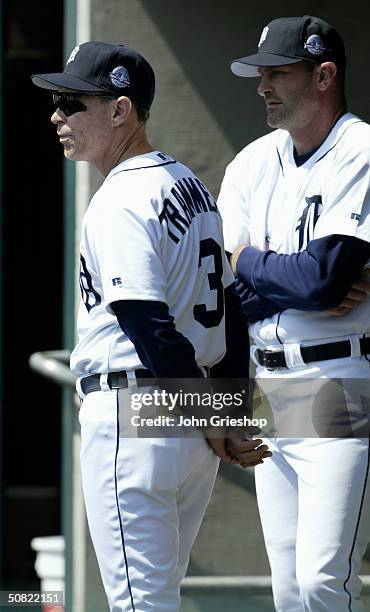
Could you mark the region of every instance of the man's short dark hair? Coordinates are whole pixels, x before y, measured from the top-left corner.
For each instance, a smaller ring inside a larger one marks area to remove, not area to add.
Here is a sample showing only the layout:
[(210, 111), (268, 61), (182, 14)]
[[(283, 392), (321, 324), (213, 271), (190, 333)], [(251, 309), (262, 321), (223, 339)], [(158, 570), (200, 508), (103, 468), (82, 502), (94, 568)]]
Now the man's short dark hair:
[(146, 123), (150, 116), (150, 111), (142, 107), (141, 107), (134, 102), (133, 103), (137, 114), (138, 120), (141, 123)]
[[(345, 72), (345, 65), (337, 63), (336, 62), (337, 70), (337, 76), (341, 78), (344, 82)], [(312, 61), (308, 61), (304, 60), (303, 63), (306, 67), (309, 72), (313, 72), (314, 68), (318, 65), (320, 65), (317, 63)]]

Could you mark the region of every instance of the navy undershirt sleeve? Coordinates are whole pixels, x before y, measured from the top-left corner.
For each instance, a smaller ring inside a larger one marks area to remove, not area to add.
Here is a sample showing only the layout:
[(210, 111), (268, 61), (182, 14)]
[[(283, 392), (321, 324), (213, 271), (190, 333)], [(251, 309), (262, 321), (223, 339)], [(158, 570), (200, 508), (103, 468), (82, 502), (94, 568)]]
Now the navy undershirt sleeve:
[[(121, 300), (111, 304), (112, 309), (117, 318), (121, 328), (133, 343), (143, 365), (159, 378), (191, 378), (203, 376), (196, 362), (194, 347), (188, 339), (176, 330), (173, 317), (169, 313), (168, 305), (158, 301), (130, 300)], [(225, 319), (226, 353), (222, 360), (212, 368), (212, 376), (226, 378), (240, 378), (248, 376), (249, 362), (249, 342), (246, 318), (242, 310), (240, 297), (237, 293), (234, 284), (225, 290)]]
[[(240, 298), (233, 285), (225, 290), (225, 311), (226, 353), (223, 359), (211, 369), (211, 378), (205, 379), (195, 360), (195, 350), (190, 341), (176, 330), (173, 317), (169, 313), (168, 305), (160, 301), (123, 300), (111, 303), (111, 307), (118, 320), (120, 327), (133, 343), (143, 365), (160, 381), (160, 385), (168, 391), (179, 392), (178, 381), (181, 380), (181, 389), (187, 389), (187, 378), (190, 386), (188, 390), (194, 393), (194, 384), (191, 379), (200, 379), (195, 390), (204, 393), (240, 393), (243, 387), (243, 405), (222, 407), (226, 414), (246, 412), (249, 387), (246, 383), (249, 373), (249, 341), (245, 315), (242, 313)], [(210, 418), (215, 413), (212, 406), (195, 406), (182, 406), (181, 410), (189, 416), (195, 414)]]
[(349, 236), (339, 235), (332, 235), (310, 241), (305, 251), (288, 255), (278, 254), (273, 251), (262, 251), (254, 247), (246, 247), (242, 252), (237, 263), (237, 273), (240, 280), (246, 288), (255, 292), (260, 296), (283, 309), (292, 308), (309, 311), (316, 311), (325, 310), (338, 306), (343, 300), (354, 282), (370, 257), (370, 244), (360, 239)]
[(176, 330), (174, 323), (174, 319), (169, 313), (168, 305), (159, 301), (129, 300), (123, 300), (111, 303), (111, 307), (118, 320), (120, 327), (133, 343), (140, 359), (144, 366), (157, 378), (202, 378), (203, 374), (196, 363), (194, 347), (188, 339)]
[(248, 322), (246, 317), (242, 309), (242, 304), (234, 283), (225, 290), (225, 325), (226, 347), (226, 353), (224, 357), (221, 361), (211, 368), (211, 374), (212, 378), (246, 378), (249, 374), (249, 345)]
[[(253, 289), (240, 279), (237, 274), (235, 277), (235, 290), (241, 299), (242, 311), (246, 317), (248, 323), (252, 323), (274, 315), (282, 311), (282, 307), (261, 296)], [(227, 256), (230, 262), (232, 254), (230, 252), (226, 252)]]
[(242, 309), (247, 318), (249, 324), (274, 315), (284, 310), (281, 306), (260, 295), (253, 289), (245, 283), (236, 275), (236, 288), (241, 299)]

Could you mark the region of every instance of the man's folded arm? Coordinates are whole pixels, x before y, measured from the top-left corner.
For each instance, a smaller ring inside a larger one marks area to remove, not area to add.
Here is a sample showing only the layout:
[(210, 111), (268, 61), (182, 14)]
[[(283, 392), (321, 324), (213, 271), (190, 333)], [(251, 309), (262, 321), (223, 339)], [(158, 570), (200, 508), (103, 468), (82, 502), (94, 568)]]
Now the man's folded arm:
[(370, 243), (351, 236), (333, 234), (328, 236), (310, 241), (305, 251), (288, 255), (277, 253), (273, 251), (262, 251), (254, 247), (248, 246), (241, 253), (238, 260), (236, 270), (239, 278), (246, 287), (252, 290), (265, 299), (279, 306), (280, 310), (288, 308), (310, 311), (328, 310), (341, 304), (346, 295), (370, 257)]

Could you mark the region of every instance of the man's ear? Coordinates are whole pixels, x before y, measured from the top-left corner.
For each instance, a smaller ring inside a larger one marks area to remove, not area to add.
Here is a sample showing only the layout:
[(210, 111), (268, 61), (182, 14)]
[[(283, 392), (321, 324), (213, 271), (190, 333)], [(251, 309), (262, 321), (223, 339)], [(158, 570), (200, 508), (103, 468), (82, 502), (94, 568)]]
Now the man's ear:
[(332, 84), (337, 73), (337, 65), (333, 62), (325, 62), (318, 66), (317, 77), (317, 86), (321, 91), (325, 91)]
[(126, 121), (131, 111), (132, 106), (132, 102), (128, 97), (124, 96), (120, 96), (117, 100), (114, 101), (115, 103), (113, 107), (112, 118), (111, 117), (113, 127), (117, 127)]

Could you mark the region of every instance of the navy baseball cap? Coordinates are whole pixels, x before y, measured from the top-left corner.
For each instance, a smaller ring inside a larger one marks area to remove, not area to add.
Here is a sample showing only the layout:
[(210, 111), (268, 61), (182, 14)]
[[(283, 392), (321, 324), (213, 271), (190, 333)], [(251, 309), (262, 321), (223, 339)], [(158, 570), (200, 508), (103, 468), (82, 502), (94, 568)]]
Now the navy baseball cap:
[(263, 29), (256, 54), (237, 59), (230, 62), (231, 71), (237, 76), (248, 77), (259, 76), (258, 67), (269, 67), (293, 64), (305, 60), (320, 64), (326, 61), (333, 61), (339, 67), (344, 68), (346, 63), (345, 49), (342, 37), (334, 27), (318, 17), (306, 15), (302, 17), (293, 17), (279, 18), (272, 21)]
[(56, 92), (95, 94), (108, 94), (118, 97), (122, 95), (127, 96), (140, 107), (149, 110), (154, 97), (155, 85), (155, 76), (152, 68), (145, 58), (134, 50), (124, 45), (116, 45), (103, 42), (86, 42), (74, 48), (63, 71), (58, 73), (32, 75), (32, 81), (36, 86)]

